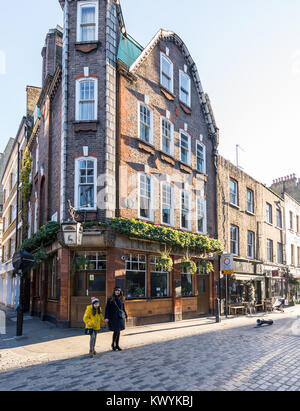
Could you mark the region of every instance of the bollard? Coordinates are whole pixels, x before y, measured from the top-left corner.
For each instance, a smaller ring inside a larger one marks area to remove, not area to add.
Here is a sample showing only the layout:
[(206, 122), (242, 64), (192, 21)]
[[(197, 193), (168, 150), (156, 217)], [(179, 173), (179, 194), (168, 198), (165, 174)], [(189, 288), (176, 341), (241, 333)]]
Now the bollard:
[(220, 311), (221, 311), (220, 303), (220, 299), (218, 297), (216, 300), (216, 323), (220, 323), (221, 321)]

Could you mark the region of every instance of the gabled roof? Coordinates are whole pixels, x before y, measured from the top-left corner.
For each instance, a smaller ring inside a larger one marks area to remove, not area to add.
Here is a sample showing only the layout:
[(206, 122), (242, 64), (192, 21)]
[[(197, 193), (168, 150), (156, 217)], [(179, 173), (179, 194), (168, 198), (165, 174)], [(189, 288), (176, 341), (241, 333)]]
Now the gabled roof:
[(198, 92), (199, 98), (204, 116), (210, 133), (216, 137), (216, 145), (218, 145), (218, 129), (216, 125), (214, 116), (212, 110), (208, 95), (204, 93), (201, 82), (197, 67), (190, 54), (188, 49), (185, 44), (182, 40), (177, 34), (172, 31), (168, 31), (160, 29), (151, 41), (143, 51), (139, 55), (136, 60), (132, 63), (129, 69), (129, 72), (134, 75), (140, 66), (147, 58), (152, 51), (156, 46), (160, 40), (171, 41), (173, 42), (180, 48), (188, 66), (190, 69)]

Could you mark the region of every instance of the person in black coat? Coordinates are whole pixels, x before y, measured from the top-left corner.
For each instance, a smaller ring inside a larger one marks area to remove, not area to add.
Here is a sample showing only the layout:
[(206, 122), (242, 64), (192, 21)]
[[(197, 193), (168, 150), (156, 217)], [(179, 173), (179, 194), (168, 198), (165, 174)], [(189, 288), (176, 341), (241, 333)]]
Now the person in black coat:
[(122, 290), (118, 287), (116, 287), (112, 296), (108, 300), (106, 305), (105, 316), (105, 322), (108, 323), (110, 331), (113, 331), (113, 335), (112, 346), (113, 351), (122, 351), (119, 345), (120, 335), (121, 331), (125, 330), (125, 319), (127, 320), (128, 317), (125, 308)]

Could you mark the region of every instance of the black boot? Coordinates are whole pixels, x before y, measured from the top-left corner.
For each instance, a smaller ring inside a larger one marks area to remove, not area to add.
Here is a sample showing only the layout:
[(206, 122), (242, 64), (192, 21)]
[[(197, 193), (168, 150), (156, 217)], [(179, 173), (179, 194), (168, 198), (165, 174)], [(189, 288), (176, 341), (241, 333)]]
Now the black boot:
[(116, 343), (116, 350), (121, 351), (122, 351), (122, 350), (119, 345), (120, 335), (120, 333), (117, 334)]

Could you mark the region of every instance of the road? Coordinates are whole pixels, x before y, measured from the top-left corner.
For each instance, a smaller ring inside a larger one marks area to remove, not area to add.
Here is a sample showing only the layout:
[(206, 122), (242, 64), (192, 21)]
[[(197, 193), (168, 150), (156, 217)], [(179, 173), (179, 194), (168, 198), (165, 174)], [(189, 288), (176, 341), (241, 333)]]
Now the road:
[(38, 320), (29, 318), (24, 324), (30, 335), (23, 340), (16, 340), (8, 335), (0, 337), (0, 390), (11, 391), (71, 391), (75, 390), (84, 391), (224, 391), (300, 391), (300, 306), (288, 308), (285, 312), (268, 314), (265, 318), (274, 320), (274, 325), (255, 329), (257, 319), (263, 316), (241, 317), (224, 320), (219, 324), (210, 318), (132, 328), (126, 330), (121, 338), (122, 352), (110, 352), (111, 333), (105, 332), (99, 335), (96, 349), (99, 354), (93, 360), (88, 357), (88, 337), (82, 335), (82, 330), (58, 330), (48, 323), (42, 323)]

